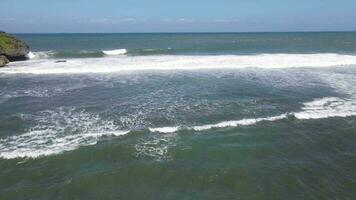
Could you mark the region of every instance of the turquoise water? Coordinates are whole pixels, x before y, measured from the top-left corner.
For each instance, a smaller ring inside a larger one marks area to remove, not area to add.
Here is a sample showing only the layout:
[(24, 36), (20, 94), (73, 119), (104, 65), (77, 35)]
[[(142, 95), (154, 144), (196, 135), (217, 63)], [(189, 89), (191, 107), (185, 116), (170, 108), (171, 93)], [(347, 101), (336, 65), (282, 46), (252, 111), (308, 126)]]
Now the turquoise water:
[[(356, 33), (280, 33), (206, 34), (27, 34), (18, 36), (30, 43), (34, 57), (28, 61), (12, 63), (0, 71), (0, 199), (353, 199), (356, 194), (356, 69)], [(56, 63), (60, 59), (67, 62)]]

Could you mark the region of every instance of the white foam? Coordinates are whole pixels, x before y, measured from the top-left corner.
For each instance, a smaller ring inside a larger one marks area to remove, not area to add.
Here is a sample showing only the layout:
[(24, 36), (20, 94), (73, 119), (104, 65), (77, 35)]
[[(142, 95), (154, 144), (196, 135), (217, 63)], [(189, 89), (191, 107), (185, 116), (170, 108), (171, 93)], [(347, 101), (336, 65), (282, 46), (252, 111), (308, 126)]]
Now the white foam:
[(174, 134), (154, 134), (147, 136), (149, 137), (144, 137), (138, 141), (138, 143), (134, 146), (136, 150), (136, 156), (140, 157), (141, 156), (146, 156), (151, 157), (157, 160), (164, 160), (171, 159), (171, 158), (168, 153), (169, 148), (170, 148), (176, 144), (176, 140), (178, 139), (178, 135), (173, 133)]
[(160, 128), (150, 128), (148, 129), (152, 132), (157, 132), (170, 133), (177, 132), (179, 128), (180, 127), (162, 127)]
[(301, 109), (304, 111), (293, 113), (296, 118), (301, 119), (320, 119), (332, 117), (347, 117), (356, 115), (356, 101), (352, 99), (342, 99), (334, 97), (325, 97), (327, 98), (317, 99), (309, 103), (305, 103), (303, 108)]
[(110, 73), (143, 70), (190, 70), (213, 69), (234, 69), (250, 67), (267, 68), (280, 68), (303, 67), (318, 67), (345, 66), (356, 65), (356, 56), (351, 55), (329, 54), (262, 54), (258, 55), (229, 55), (207, 56), (174, 56), (170, 55), (150, 56), (139, 56), (111, 57), (96, 58), (76, 59), (69, 59), (63, 63), (56, 63), (52, 60), (44, 59), (10, 63), (8, 66), (0, 69), (0, 73), (5, 73), (14, 74), (18, 73), (43, 74), (67, 74), (90, 73)]
[(66, 109), (62, 108), (57, 111), (49, 111), (43, 112), (38, 116), (33, 116), (39, 124), (32, 128), (25, 133), (20, 135), (11, 136), (1, 139), (0, 140), (0, 157), (7, 159), (29, 157), (33, 158), (61, 153), (66, 151), (70, 151), (78, 148), (82, 146), (94, 145), (104, 136), (119, 136), (129, 133), (126, 131), (118, 130), (112, 121), (102, 120), (99, 116), (90, 114), (85, 112), (75, 112), (74, 109)]
[(32, 59), (33, 59), (37, 56), (32, 52), (30, 52), (27, 54), (27, 58)]
[(314, 101), (310, 102), (304, 103), (305, 108), (314, 108), (318, 107), (316, 108), (322, 107), (332, 102), (338, 102), (343, 101), (342, 99), (335, 97), (326, 97), (319, 99), (315, 99)]
[(182, 127), (176, 126), (172, 127), (152, 128), (148, 129), (153, 132), (168, 133), (173, 133), (183, 129), (190, 130), (199, 131), (203, 131), (216, 128), (224, 128), (231, 127), (246, 126), (253, 125), (259, 122), (266, 121), (274, 121), (283, 119), (287, 118), (287, 114), (284, 114), (276, 116), (263, 118), (254, 118), (238, 120), (226, 121), (214, 124), (209, 124), (196, 126), (188, 127)]
[[(239, 120), (228, 121), (224, 121), (219, 123), (213, 124), (209, 124), (197, 126), (187, 127), (184, 129), (199, 131), (204, 131), (216, 128), (221, 128), (234, 127), (254, 125), (254, 124), (265, 121), (276, 121), (288, 118), (288, 116), (293, 116), (299, 120), (318, 119), (322, 119), (334, 117), (345, 117), (356, 116), (356, 101), (349, 99), (343, 99), (335, 97), (324, 97), (326, 98), (317, 99), (303, 104), (302, 111), (298, 112), (294, 112), (286, 113), (280, 115), (262, 118), (251, 118)], [(178, 127), (174, 127), (153, 128), (149, 129), (154, 132), (169, 133), (175, 132), (183, 128)]]
[(110, 56), (121, 55), (126, 54), (127, 52), (127, 50), (125, 49), (118, 49), (114, 50), (111, 50), (103, 51), (103, 53)]
[(226, 121), (215, 124), (204, 125), (200, 126), (195, 126), (190, 129), (192, 129), (196, 131), (202, 131), (211, 129), (216, 128), (236, 127), (241, 126), (246, 126), (255, 124), (262, 121), (274, 121), (286, 118), (287, 116), (286, 114), (282, 114), (282, 115), (272, 117), (260, 118), (256, 118), (246, 119), (231, 121)]
[[(32, 128), (25, 133), (20, 135), (11, 136), (0, 139), (0, 157), (8, 159), (23, 157), (36, 157), (57, 154), (67, 151), (74, 150), (82, 146), (93, 145), (97, 143), (104, 136), (117, 136), (126, 134), (130, 131), (120, 130), (111, 120), (102, 120), (98, 115), (82, 112), (77, 113), (72, 109), (60, 109), (57, 111), (42, 112), (39, 116), (30, 117), (37, 119), (38, 125)], [(332, 97), (328, 97), (317, 99), (304, 103), (299, 111), (284, 113), (274, 116), (224, 121), (222, 122), (188, 127), (184, 126), (160, 127), (150, 127), (149, 130), (155, 132), (171, 134), (183, 129), (189, 130), (202, 131), (218, 128), (247, 126), (266, 121), (277, 121), (293, 116), (298, 120), (321, 119), (333, 117), (343, 117), (356, 116), (356, 80), (354, 73), (336, 73), (329, 70), (318, 70), (317, 76), (324, 80), (325, 84), (333, 88), (337, 92), (346, 96), (348, 98)], [(227, 62), (231, 62), (229, 56), (206, 57), (207, 61), (193, 56), (192, 57), (151, 56), (147, 57), (122, 57), (123, 60), (114, 58), (97, 59), (78, 59), (68, 60), (68, 65), (63, 65), (60, 63), (53, 65), (53, 61), (43, 60), (31, 60), (27, 62), (21, 62), (11, 63), (11, 67), (0, 68), (1, 72), (8, 70), (8, 72), (43, 73), (52, 73), (65, 72), (66, 66), (70, 72), (86, 73), (91, 72), (103, 72), (99, 67), (101, 62), (113, 62), (115, 67), (104, 66), (104, 72), (121, 68), (118, 63), (122, 62), (127, 64), (131, 62), (131, 67), (135, 68), (146, 63), (158, 63), (158, 67), (165, 69), (164, 65), (159, 62), (160, 59), (165, 60), (173, 66), (179, 66), (174, 59), (181, 59), (181, 63), (186, 63), (190, 59), (197, 59), (204, 63), (211, 62), (211, 58), (226, 58)], [(143, 154), (161, 156), (167, 153), (168, 149), (168, 145), (163, 141), (156, 139), (148, 143), (143, 143), (137, 147)], [(354, 58), (349, 56), (345, 56), (350, 60), (342, 61), (337, 63), (352, 63)], [(323, 57), (328, 58), (325, 54), (320, 57), (313, 55), (309, 56), (316, 56), (314, 59)], [(335, 64), (332, 60), (328, 60), (329, 64)], [(157, 145), (152, 147), (156, 141), (160, 141)], [(261, 59), (256, 55), (255, 59)], [(313, 60), (314, 64), (319, 60)], [(54, 67), (53, 71), (49, 66)], [(144, 65), (141, 69), (146, 69)], [(135, 66), (133, 63), (139, 63)], [(129, 68), (125, 70), (133, 70)]]
[[(32, 128), (26, 133), (19, 135), (11, 136), (0, 139), (0, 157), (7, 159), (29, 157), (33, 158), (62, 153), (66, 151), (74, 150), (82, 146), (94, 145), (104, 136), (120, 136), (129, 133), (129, 131), (123, 130), (119, 130), (112, 121), (102, 120), (98, 115), (94, 115), (84, 112), (75, 112), (74, 109), (64, 109), (62, 108), (57, 111), (46, 111), (36, 118), (38, 125)], [(225, 121), (214, 124), (210, 124), (188, 127), (182, 127), (178, 126), (166, 127), (149, 128), (150, 132), (169, 133), (174, 133), (183, 129), (187, 130), (202, 131), (218, 128), (236, 127), (253, 125), (262, 122), (270, 122), (285, 119), (289, 116), (295, 116), (295, 118), (300, 120), (317, 119), (321, 119), (333, 117), (343, 117), (356, 116), (356, 101), (352, 99), (343, 99), (335, 97), (324, 97), (326, 98), (316, 99), (310, 102), (304, 103), (301, 111), (286, 113), (279, 115), (268, 117), (243, 119), (239, 120)], [(155, 138), (154, 140), (140, 143), (135, 146), (139, 154), (143, 154), (162, 158), (167, 152), (168, 145), (166, 143), (171, 141), (171, 139), (159, 138)], [(74, 135), (73, 132), (79, 132)]]
[[(29, 52), (29, 54), (27, 56), (30, 60), (39, 59), (43, 60), (44, 62), (44, 60), (49, 58), (56, 52), (54, 51), (40, 51), (36, 52)], [(32, 62), (30, 61), (24, 61), (27, 62)]]

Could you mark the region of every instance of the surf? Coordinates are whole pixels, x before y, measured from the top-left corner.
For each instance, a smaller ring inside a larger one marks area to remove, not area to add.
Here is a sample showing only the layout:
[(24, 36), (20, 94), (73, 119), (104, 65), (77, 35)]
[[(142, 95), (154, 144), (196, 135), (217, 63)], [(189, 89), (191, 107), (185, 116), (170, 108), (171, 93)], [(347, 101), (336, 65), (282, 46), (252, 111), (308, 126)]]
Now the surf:
[(127, 50), (125, 49), (114, 49), (116, 50), (111, 50), (101, 51), (106, 55), (113, 56), (118, 55), (122, 55), (127, 53)]
[(324, 97), (326, 98), (316, 99), (313, 101), (302, 104), (304, 105), (299, 112), (291, 112), (269, 117), (253, 118), (249, 118), (238, 120), (224, 121), (214, 124), (210, 124), (187, 127), (182, 126), (154, 128), (149, 128), (149, 130), (153, 132), (168, 133), (172, 133), (181, 130), (206, 131), (206, 130), (222, 128), (246, 126), (254, 125), (261, 122), (270, 122), (277, 121), (290, 118), (294, 118), (300, 120), (308, 120), (323, 119), (335, 117), (347, 117), (356, 116), (356, 100), (346, 100), (335, 97)]
[(55, 50), (30, 52), (27, 56), (30, 60), (41, 59), (73, 59), (78, 58), (76, 59), (96, 58), (112, 56), (117, 56), (124, 55), (128, 52), (127, 51), (126, 49), (116, 49), (112, 50)]
[[(69, 59), (64, 63), (56, 63), (51, 59), (42, 59), (11, 63), (6, 67), (0, 69), (0, 73), (9, 74), (74, 74), (97, 73), (114, 73), (131, 71), (154, 70), (166, 71), (173, 70), (195, 70), (218, 69), (264, 68), (280, 68), (315, 67), (349, 66), (356, 65), (356, 55), (334, 54), (330, 53), (328, 54), (267, 54), (245, 55), (227, 55), (205, 56), (168, 55), (150, 56), (130, 56), (118, 57), (112, 56), (108, 57), (75, 59)], [(123, 53), (123, 51), (115, 51), (111, 54)]]
[[(58, 154), (77, 149), (83, 146), (89, 146), (97, 144), (103, 137), (117, 137), (125, 135), (137, 130), (121, 130), (113, 121), (101, 119), (99, 115), (92, 114), (84, 111), (76, 112), (74, 108), (67, 109), (61, 107), (59, 110), (45, 111), (38, 116), (28, 116), (37, 120), (39, 124), (25, 133), (0, 139), (0, 158), (9, 159), (22, 158), (26, 157), (33, 158)], [(224, 121), (213, 124), (205, 124), (193, 126), (188, 126), (182, 125), (178, 126), (156, 127), (147, 127), (146, 129), (153, 133), (171, 134), (186, 130), (198, 132), (207, 131), (212, 129), (235, 128), (245, 126), (251, 126), (259, 123), (266, 122), (272, 123), (277, 121), (289, 119), (304, 120), (314, 120), (338, 117), (347, 117), (356, 116), (356, 101), (353, 99), (343, 99), (336, 97), (326, 97), (303, 103), (302, 111), (284, 113), (279, 115), (266, 117), (252, 118), (246, 118), (238, 120)], [(69, 130), (73, 130), (80, 131), (80, 133), (67, 135), (64, 133)], [(53, 120), (48, 122), (48, 119)]]

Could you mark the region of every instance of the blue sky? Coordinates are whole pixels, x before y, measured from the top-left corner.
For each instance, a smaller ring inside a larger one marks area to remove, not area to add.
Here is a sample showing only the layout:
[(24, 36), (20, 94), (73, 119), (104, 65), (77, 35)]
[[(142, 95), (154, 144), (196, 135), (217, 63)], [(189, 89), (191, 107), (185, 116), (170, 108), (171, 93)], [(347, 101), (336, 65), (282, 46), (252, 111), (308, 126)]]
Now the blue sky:
[(356, 31), (356, 0), (213, 0), (104, 0), (1, 0), (0, 25), (0, 30), (17, 33), (24, 32), (51, 32), (168, 32), (249, 32), (272, 31)]

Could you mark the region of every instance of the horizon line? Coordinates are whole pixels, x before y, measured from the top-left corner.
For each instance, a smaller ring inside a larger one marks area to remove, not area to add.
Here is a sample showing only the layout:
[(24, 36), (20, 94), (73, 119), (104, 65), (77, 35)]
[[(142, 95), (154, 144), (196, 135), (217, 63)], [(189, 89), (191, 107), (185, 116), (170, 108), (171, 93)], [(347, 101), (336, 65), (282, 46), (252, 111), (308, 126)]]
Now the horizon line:
[(356, 32), (356, 30), (349, 30), (345, 31), (225, 31), (195, 31), (189, 32), (189, 31), (165, 32), (12, 32), (0, 31), (1, 32), (3, 32), (11, 34), (228, 34), (249, 33), (299, 33), (341, 33), (350, 32), (348, 33)]

